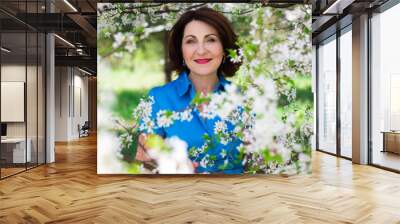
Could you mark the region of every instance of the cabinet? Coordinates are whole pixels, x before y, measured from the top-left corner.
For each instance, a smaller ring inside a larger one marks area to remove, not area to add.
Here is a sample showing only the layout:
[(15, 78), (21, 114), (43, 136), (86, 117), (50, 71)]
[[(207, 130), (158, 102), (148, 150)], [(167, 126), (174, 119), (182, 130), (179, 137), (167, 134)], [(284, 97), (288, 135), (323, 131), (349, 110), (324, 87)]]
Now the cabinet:
[(383, 134), (383, 152), (390, 152), (398, 154), (400, 154), (400, 132), (382, 132)]
[(1, 140), (1, 148), (2, 152), (1, 153), (2, 160), (5, 160), (5, 163), (10, 164), (10, 163), (17, 164), (28, 162), (31, 162), (32, 155), (31, 152), (31, 146), (32, 144), (31, 139), (28, 138), (26, 142), (27, 142), (26, 152), (25, 149), (25, 138), (7, 138)]

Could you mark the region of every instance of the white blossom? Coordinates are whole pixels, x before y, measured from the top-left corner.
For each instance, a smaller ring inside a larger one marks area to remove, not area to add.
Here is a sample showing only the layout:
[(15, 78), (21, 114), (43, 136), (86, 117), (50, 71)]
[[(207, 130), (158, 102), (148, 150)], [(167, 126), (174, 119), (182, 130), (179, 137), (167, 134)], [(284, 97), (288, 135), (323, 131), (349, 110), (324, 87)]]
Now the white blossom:
[(200, 166), (204, 168), (206, 168), (211, 167), (215, 165), (215, 161), (211, 159), (209, 154), (206, 154), (202, 159), (200, 162)]
[(207, 104), (209, 105), (203, 105), (202, 110), (200, 112), (200, 116), (206, 119), (212, 119), (216, 117), (218, 115), (214, 112), (216, 111), (215, 105), (211, 104)]
[(243, 50), (241, 49), (239, 49), (237, 55), (234, 57), (230, 57), (230, 61), (234, 63), (238, 63), (242, 62), (243, 58)]
[(129, 50), (127, 51), (131, 53), (136, 49), (136, 45), (132, 44), (127, 44), (126, 47), (126, 49)]
[(113, 48), (117, 48), (120, 47), (125, 40), (125, 35), (120, 32), (119, 32), (114, 35), (114, 39)]
[(214, 128), (214, 132), (215, 134), (224, 133), (227, 131), (227, 126), (225, 122), (223, 121), (217, 121), (216, 123), (215, 121)]
[(191, 121), (193, 117), (192, 112), (192, 110), (186, 110), (180, 113), (180, 120), (182, 121), (186, 121), (190, 122)]
[(173, 117), (167, 115), (167, 111), (165, 110), (161, 110), (157, 112), (157, 119), (156, 117), (157, 122), (157, 126), (165, 128), (171, 126), (173, 123)]
[(250, 67), (255, 67), (259, 65), (260, 63), (261, 62), (257, 59), (255, 59), (250, 62)]
[(165, 143), (172, 151), (167, 151), (156, 148), (152, 148), (148, 150), (149, 156), (157, 162), (157, 171), (161, 174), (187, 174), (194, 173), (194, 169), (192, 163), (188, 158), (187, 149), (187, 143), (175, 136), (165, 139)]
[(311, 161), (311, 160), (310, 156), (304, 153), (300, 153), (299, 156), (299, 161), (302, 162), (307, 162)]
[(220, 141), (221, 144), (226, 145), (231, 141), (231, 138), (230, 138), (226, 136), (221, 136)]
[(220, 155), (223, 159), (224, 158), (227, 156), (227, 151), (224, 149), (222, 149), (220, 153)]
[(139, 129), (141, 131), (145, 131), (147, 133), (154, 133), (155, 124), (154, 123), (151, 119), (150, 119), (147, 118), (143, 120), (142, 124), (140, 124)]

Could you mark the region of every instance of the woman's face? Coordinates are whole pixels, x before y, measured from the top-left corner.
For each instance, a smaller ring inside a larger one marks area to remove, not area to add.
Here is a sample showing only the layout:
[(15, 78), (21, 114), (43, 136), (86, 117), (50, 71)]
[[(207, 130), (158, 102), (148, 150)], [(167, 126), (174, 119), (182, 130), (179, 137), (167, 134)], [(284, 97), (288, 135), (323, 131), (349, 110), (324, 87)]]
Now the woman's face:
[(195, 75), (200, 75), (204, 76), (211, 75), (216, 75), (218, 69), (222, 61), (224, 54), (223, 50), (223, 46), (219, 38), (217, 30), (211, 26), (204, 22), (195, 20), (188, 23), (185, 27), (182, 42), (182, 48), (183, 58), (185, 62), (191, 73)]

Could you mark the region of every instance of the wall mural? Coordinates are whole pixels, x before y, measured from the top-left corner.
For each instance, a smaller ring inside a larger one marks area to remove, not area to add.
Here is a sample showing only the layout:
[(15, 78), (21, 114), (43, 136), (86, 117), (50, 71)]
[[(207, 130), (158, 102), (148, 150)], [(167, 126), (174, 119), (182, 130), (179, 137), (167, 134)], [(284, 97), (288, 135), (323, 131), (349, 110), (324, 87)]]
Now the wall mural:
[(106, 3), (98, 5), (98, 120), (98, 174), (289, 174), (310, 173), (313, 101), (311, 87), (311, 5), (288, 5), (284, 8), (266, 4), (198, 3), (173, 4), (169, 3), (123, 3), (117, 4)]

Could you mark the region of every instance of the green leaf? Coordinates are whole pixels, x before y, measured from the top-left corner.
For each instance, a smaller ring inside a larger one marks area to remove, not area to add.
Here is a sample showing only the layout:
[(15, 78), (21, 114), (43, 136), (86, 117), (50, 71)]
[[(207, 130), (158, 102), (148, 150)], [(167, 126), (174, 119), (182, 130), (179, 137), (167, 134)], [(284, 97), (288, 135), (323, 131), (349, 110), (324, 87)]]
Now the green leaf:
[(205, 96), (205, 97), (200, 94), (201, 93), (196, 93), (194, 98), (193, 99), (190, 104), (192, 105), (196, 105), (196, 106), (204, 103), (208, 103), (211, 99), (210, 97)]
[(306, 26), (303, 27), (303, 32), (308, 35), (309, 34), (311, 33), (311, 30)]
[(294, 68), (296, 64), (295, 60), (289, 59), (288, 61), (288, 65), (290, 68)]
[(146, 141), (146, 144), (147, 148), (152, 149), (156, 149), (170, 151), (170, 149), (166, 146), (162, 137), (158, 135), (154, 134), (150, 134), (152, 135), (149, 135)]
[(173, 115), (173, 111), (167, 110), (165, 114), (167, 118), (168, 116), (168, 118), (171, 117)]
[(207, 141), (210, 141), (211, 140), (208, 134), (206, 133), (204, 134), (203, 135), (203, 139)]
[(227, 48), (228, 53), (231, 58), (236, 58), (238, 56), (236, 50), (228, 49)]
[(128, 164), (127, 169), (128, 173), (131, 174), (140, 174), (140, 163), (134, 162), (136, 163), (132, 163)]
[(219, 165), (218, 168), (220, 170), (225, 170), (226, 168), (225, 164), (221, 165)]

